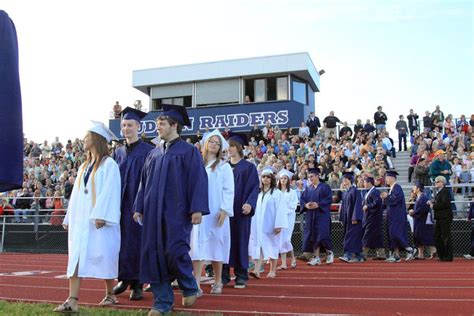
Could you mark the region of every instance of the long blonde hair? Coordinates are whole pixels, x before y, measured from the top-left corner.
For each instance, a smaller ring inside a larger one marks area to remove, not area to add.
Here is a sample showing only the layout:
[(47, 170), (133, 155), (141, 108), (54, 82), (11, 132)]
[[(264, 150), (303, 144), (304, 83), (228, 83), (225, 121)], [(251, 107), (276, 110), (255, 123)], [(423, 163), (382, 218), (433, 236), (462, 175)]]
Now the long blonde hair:
[[(222, 159), (223, 154), (222, 152), (222, 148), (223, 144), (221, 142), (221, 138), (217, 136), (214, 137), (218, 138), (220, 143), (219, 150), (216, 155), (216, 159), (214, 163), (211, 166), (211, 170), (212, 168), (213, 172)], [(205, 167), (207, 165), (208, 161), (206, 161), (208, 152), (209, 140), (215, 136), (212, 136), (206, 141), (202, 149), (202, 154)]]
[(91, 180), (92, 188), (92, 195), (93, 207), (95, 204), (95, 174), (97, 170), (102, 163), (109, 154), (109, 150), (107, 141), (103, 137), (96, 133), (89, 130), (86, 136), (92, 140), (92, 148), (89, 149), (86, 154), (86, 161), (82, 165), (81, 170), (79, 176), (79, 188), (80, 188), (82, 181), (83, 174), (87, 166), (95, 161), (93, 169), (90, 176)]

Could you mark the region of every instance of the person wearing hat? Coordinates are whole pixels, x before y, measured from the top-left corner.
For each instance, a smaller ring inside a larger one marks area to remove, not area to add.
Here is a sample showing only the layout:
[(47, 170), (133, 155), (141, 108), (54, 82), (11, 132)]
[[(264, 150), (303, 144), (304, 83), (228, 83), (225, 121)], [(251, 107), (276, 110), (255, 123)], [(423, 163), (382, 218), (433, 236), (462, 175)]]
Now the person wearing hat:
[(149, 283), (154, 297), (153, 308), (149, 311), (149, 315), (157, 315), (170, 312), (174, 306), (174, 294), (171, 284), (176, 278), (182, 293), (182, 303), (184, 307), (192, 306), (197, 299), (198, 289), (193, 273), (193, 267), (189, 252), (192, 226), (201, 223), (203, 215), (209, 214), (208, 199), (208, 181), (202, 157), (198, 149), (180, 138), (183, 126), (191, 126), (185, 107), (173, 105), (163, 104), (163, 112), (157, 117), (157, 130), (164, 145), (150, 151), (142, 171), (141, 180), (134, 206), (134, 221), (143, 224), (143, 228), (140, 261), (140, 282)]
[(256, 278), (260, 278), (260, 270), (263, 260), (270, 260), (270, 270), (266, 277), (272, 278), (276, 277), (277, 262), (279, 255), (280, 234), (282, 230), (288, 227), (286, 204), (285, 206), (282, 202), (282, 195), (276, 186), (275, 168), (271, 167), (267, 167), (262, 170), (261, 177), (261, 189), (258, 198), (255, 210), (255, 214), (252, 218), (249, 242), (249, 256), (253, 259), (255, 269), (248, 274)]
[(231, 242), (229, 264), (224, 264), (222, 274), (222, 281), (224, 285), (231, 281), (230, 268), (232, 265), (236, 277), (234, 287), (241, 290), (247, 286), (249, 261), (249, 243), (251, 220), (255, 213), (255, 209), (259, 192), (259, 181), (257, 169), (253, 164), (245, 160), (243, 152), (244, 146), (249, 145), (245, 134), (230, 132), (228, 142), (229, 146), (228, 150), (229, 164), (233, 170), (234, 180), (234, 189), (233, 216), (230, 220)]
[(308, 174), (309, 182), (305, 190), (302, 194), (300, 200), (300, 208), (305, 214), (304, 238), (303, 243), (303, 251), (313, 253), (314, 257), (307, 263), (313, 266), (321, 264), (320, 253), (321, 248), (326, 249), (327, 255), (326, 260), (326, 264), (331, 264), (334, 260), (333, 247), (331, 237), (331, 216), (332, 192), (330, 187), (325, 183), (319, 181), (319, 169), (316, 168), (308, 170)]
[(399, 172), (393, 171), (387, 171), (386, 176), (386, 183), (390, 188), (389, 192), (384, 192), (380, 195), (384, 201), (384, 204), (387, 210), (388, 235), (389, 237), (389, 248), (391, 251), (391, 256), (385, 260), (391, 263), (400, 262), (400, 250), (403, 249), (407, 251), (406, 260), (407, 261), (413, 260), (417, 250), (409, 246), (408, 242), (407, 227), (408, 223), (406, 214), (407, 210), (404, 193), (400, 185), (396, 182), (396, 178)]
[(367, 256), (369, 249), (376, 249), (376, 255), (373, 260), (385, 260), (384, 238), (383, 233), (383, 203), (380, 195), (380, 191), (375, 188), (375, 180), (371, 175), (367, 175), (364, 180), (364, 186), (366, 190), (363, 200), (363, 207), (364, 215), (362, 223), (364, 232), (362, 240), (364, 256)]
[(355, 186), (353, 185), (354, 181), (354, 172), (345, 172), (343, 175), (343, 179), (341, 185), (343, 192), (340, 211), (340, 221), (342, 222), (344, 229), (343, 256), (338, 259), (346, 263), (355, 262), (363, 262), (364, 258), (362, 254), (362, 241), (363, 233), (362, 222), (363, 218), (362, 201), (362, 197)]
[(434, 231), (433, 220), (430, 207), (427, 196), (424, 193), (424, 185), (420, 183), (416, 183), (412, 190), (416, 196), (416, 200), (414, 206), (414, 208), (409, 210), (409, 215), (413, 217), (414, 221), (413, 228), (414, 226), (413, 233), (414, 243), (417, 248), (418, 246), (418, 256), (414, 259), (425, 260), (424, 253), (425, 247), (430, 248), (430, 258), (432, 258), (435, 251), (434, 248)]
[(437, 177), (439, 176), (443, 176), (446, 178), (446, 182), (448, 185), (450, 181), (450, 177), (452, 174), (452, 167), (448, 160), (446, 158), (445, 153), (443, 150), (439, 150), (435, 152), (434, 160), (432, 162), (430, 166), (430, 175), (433, 180)]
[(293, 173), (283, 168), (278, 174), (279, 179), (278, 184), (278, 188), (282, 193), (282, 204), (286, 206), (287, 213), (288, 227), (282, 230), (281, 234), (279, 251), (281, 255), (281, 259), (282, 263), (279, 269), (287, 269), (286, 255), (289, 251), (291, 254), (291, 267), (296, 269), (296, 261), (291, 240), (293, 233), (296, 217), (296, 210), (298, 202), (298, 198), (296, 190), (291, 189), (290, 185)]
[(84, 141), (84, 148), (86, 152), (86, 161), (80, 166), (63, 223), (64, 229), (68, 230), (68, 255), (67, 276), (69, 280), (69, 296), (66, 301), (54, 309), (55, 312), (78, 312), (78, 296), (82, 277), (90, 278), (105, 279), (106, 295), (99, 305), (104, 306), (118, 303), (113, 292), (114, 279), (118, 277), (118, 268), (120, 245), (120, 206), (121, 184), (119, 166), (109, 155), (108, 143), (118, 138), (102, 123), (93, 121), (93, 125), (86, 134)]
[(227, 149), (228, 145), (225, 139), (218, 130), (214, 130), (206, 135), (203, 139), (203, 149), (202, 153), (208, 179), (209, 208), (210, 212), (209, 216), (204, 216), (201, 224), (193, 226), (191, 241), (191, 259), (193, 260), (194, 272), (197, 284), (200, 287), (202, 268), (204, 261), (211, 261), (213, 269), (215, 281), (211, 289), (211, 294), (221, 294), (223, 289), (222, 278), (221, 280), (223, 263), (229, 263), (229, 258), (231, 241), (230, 230), (230, 223), (229, 218), (233, 218), (234, 182), (234, 177), (230, 165), (223, 161), (223, 151)]
[(434, 218), (436, 222), (435, 227), (435, 243), (438, 256), (440, 261), (453, 261), (453, 254), (451, 230), (451, 225), (453, 218), (453, 213), (451, 205), (451, 193), (446, 186), (447, 182), (445, 176), (437, 176), (435, 179), (435, 185), (437, 192), (430, 204), (434, 211)]
[(122, 188), (121, 211), (121, 244), (119, 260), (119, 283), (115, 286), (113, 291), (115, 295), (123, 293), (129, 285), (131, 291), (130, 296), (130, 300), (139, 300), (143, 299), (143, 286), (139, 281), (139, 267), (141, 238), (142, 230), (140, 225), (133, 220), (133, 204), (135, 200), (140, 181), (140, 177), (147, 155), (154, 148), (140, 139), (138, 135), (141, 123), (141, 119), (146, 116), (146, 113), (130, 107), (126, 107), (121, 113), (121, 131), (127, 144), (115, 150), (113, 157), (119, 166), (121, 177)]

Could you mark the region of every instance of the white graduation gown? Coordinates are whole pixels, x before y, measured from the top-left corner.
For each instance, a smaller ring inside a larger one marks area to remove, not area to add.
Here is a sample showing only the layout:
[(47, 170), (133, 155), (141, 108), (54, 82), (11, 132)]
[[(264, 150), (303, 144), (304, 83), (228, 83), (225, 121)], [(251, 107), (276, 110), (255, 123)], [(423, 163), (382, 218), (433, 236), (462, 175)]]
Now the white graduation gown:
[(263, 254), (263, 259), (278, 259), (281, 233), (275, 236), (274, 229), (279, 228), (283, 229), (288, 227), (287, 206), (282, 201), (282, 192), (275, 188), (272, 193), (268, 192), (264, 196), (262, 191), (259, 193), (256, 207), (255, 214), (252, 218), (251, 225), (251, 230), (249, 242), (249, 256), (255, 259), (259, 259), (261, 251)]
[(288, 227), (282, 230), (280, 238), (280, 248), (279, 253), (286, 253), (293, 250), (293, 248), (291, 240), (294, 228), (295, 221), (296, 217), (296, 208), (298, 204), (298, 198), (295, 190), (291, 189), (288, 191), (282, 192), (282, 204), (286, 205), (288, 223)]
[[(208, 193), (210, 214), (203, 216), (202, 221), (200, 225), (194, 225), (191, 236), (191, 248), (190, 255), (192, 260), (199, 260), (214, 261), (228, 263), (229, 259), (231, 242), (229, 217), (233, 217), (234, 187), (234, 178), (231, 166), (225, 162), (220, 162), (214, 170), (210, 169), (215, 160), (207, 164), (206, 169), (208, 180)], [(223, 225), (219, 227), (217, 217), (220, 210), (226, 211), (227, 216)]]
[[(117, 163), (109, 157), (104, 160), (95, 173), (95, 206), (92, 205), (92, 175), (90, 176), (86, 187), (88, 192), (86, 195), (85, 191), (83, 177), (77, 177), (63, 224), (68, 225), (68, 257), (67, 276), (72, 277), (78, 265), (78, 276), (103, 279), (115, 279), (118, 275), (118, 262), (120, 247), (120, 214), (121, 182), (119, 169)], [(99, 229), (95, 227), (95, 219), (101, 219), (106, 221), (106, 225)], [(82, 182), (79, 189), (79, 180)], [(85, 168), (84, 164), (81, 168)]]

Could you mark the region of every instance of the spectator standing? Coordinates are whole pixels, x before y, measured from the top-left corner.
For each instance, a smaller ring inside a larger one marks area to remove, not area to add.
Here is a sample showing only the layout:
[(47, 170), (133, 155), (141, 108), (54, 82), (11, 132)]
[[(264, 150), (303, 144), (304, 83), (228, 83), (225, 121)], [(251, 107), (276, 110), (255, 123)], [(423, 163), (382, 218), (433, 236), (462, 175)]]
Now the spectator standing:
[(451, 193), (446, 186), (446, 178), (442, 176), (437, 176), (435, 179), (435, 186), (438, 191), (430, 205), (434, 211), (434, 217), (436, 221), (435, 230), (435, 242), (438, 255), (440, 261), (452, 261), (453, 259), (452, 239), (451, 232), (451, 225), (453, 218), (453, 214), (451, 206)]
[(310, 133), (310, 131), (308, 127), (304, 121), (302, 121), (300, 127), (299, 126), (298, 136), (303, 140), (308, 137), (309, 137)]
[(444, 118), (444, 113), (440, 110), (440, 106), (438, 105), (436, 105), (435, 110), (431, 115), (431, 116), (433, 120), (435, 119), (439, 122), (444, 122), (445, 116)]
[(378, 106), (377, 108), (377, 112), (374, 113), (374, 122), (376, 126), (377, 132), (378, 132), (381, 130), (386, 128), (386, 121), (388, 120), (387, 116), (382, 110), (382, 106)]
[(431, 116), (429, 111), (425, 111), (425, 116), (423, 117), (423, 121), (424, 131), (426, 132), (430, 132), (432, 130), (432, 126), (433, 120)]
[(419, 126), (418, 121), (419, 116), (416, 113), (415, 114), (413, 109), (410, 109), (409, 114), (407, 117), (408, 123), (408, 127), (410, 132), (410, 136), (413, 136), (414, 131), (417, 131)]
[(334, 111), (330, 111), (329, 116), (325, 117), (323, 121), (324, 126), (325, 130), (325, 138), (327, 139), (332, 136), (335, 138), (337, 137), (336, 128), (338, 123), (342, 122), (334, 115)]
[(399, 148), (399, 152), (403, 151), (402, 150), (402, 141), (403, 143), (403, 147), (404, 151), (407, 151), (407, 137), (408, 127), (406, 122), (404, 119), (403, 115), (399, 115), (399, 120), (396, 124), (395, 128), (396, 128), (398, 132)]
[(319, 119), (315, 114), (314, 112), (310, 112), (310, 114), (306, 123), (306, 124), (309, 128), (310, 132), (310, 138), (314, 137), (317, 134), (318, 130), (321, 126), (320, 120)]

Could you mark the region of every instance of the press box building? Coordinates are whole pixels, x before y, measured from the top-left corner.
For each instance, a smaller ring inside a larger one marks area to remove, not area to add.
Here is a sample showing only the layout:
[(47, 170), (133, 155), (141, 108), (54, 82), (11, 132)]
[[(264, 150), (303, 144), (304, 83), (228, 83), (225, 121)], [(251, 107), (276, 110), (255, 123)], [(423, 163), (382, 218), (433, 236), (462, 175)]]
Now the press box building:
[[(299, 127), (302, 121), (306, 121), (310, 112), (315, 110), (315, 93), (320, 91), (320, 76), (308, 53), (288, 54), (185, 65), (138, 70), (133, 72), (133, 87), (141, 91), (149, 96), (149, 113), (142, 121), (142, 132), (145, 132), (147, 137), (155, 137), (157, 133), (155, 120), (161, 111), (161, 104), (173, 104), (187, 107), (192, 126), (183, 130), (183, 135), (195, 135), (198, 130), (204, 131), (206, 127), (224, 129), (226, 125), (233, 131), (249, 131), (255, 123), (262, 127), (267, 121), (282, 128)], [(110, 120), (110, 128), (120, 136), (120, 120)]]

